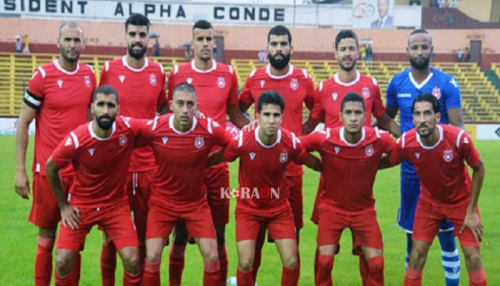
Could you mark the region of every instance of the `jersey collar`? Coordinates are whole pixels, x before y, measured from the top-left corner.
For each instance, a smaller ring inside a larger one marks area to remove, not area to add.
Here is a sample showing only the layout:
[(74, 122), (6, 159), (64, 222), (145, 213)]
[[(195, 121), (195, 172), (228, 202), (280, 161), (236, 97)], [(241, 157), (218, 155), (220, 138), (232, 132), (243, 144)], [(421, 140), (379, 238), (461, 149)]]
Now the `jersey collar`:
[(362, 142), (364, 141), (366, 132), (364, 127), (362, 127), (362, 131), (361, 129), (362, 135), (359, 141), (355, 143), (354, 144), (349, 142), (345, 139), (344, 132), (345, 127), (341, 127), (339, 133), (341, 141), (342, 141), (348, 146), (353, 147), (357, 146)]
[(172, 114), (169, 119), (169, 126), (175, 133), (183, 135), (183, 134), (187, 134), (195, 130), (197, 124), (197, 120), (196, 117), (193, 117), (193, 123), (191, 129), (187, 131), (183, 132), (176, 129), (174, 125), (174, 115)]
[(63, 68), (60, 64), (57, 58), (56, 60), (55, 58), (54, 62), (53, 62), (56, 68), (63, 73), (68, 75), (72, 75), (76, 74), (79, 70), (79, 68), (80, 64), (77, 64), (77, 66), (76, 70), (72, 71), (69, 71)]
[(272, 148), (278, 144), (279, 143), (280, 143), (282, 135), (281, 129), (278, 129), (277, 136), (277, 140), (271, 145), (267, 145), (263, 143), (260, 139), (258, 134), (259, 134), (260, 127), (259, 125), (256, 129), (255, 127), (254, 135), (257, 142), (263, 147), (268, 149)]
[(145, 63), (143, 67), (136, 69), (138, 68), (134, 68), (129, 65), (126, 59), (127, 56), (123, 56), (122, 59), (122, 64), (126, 67), (132, 71), (137, 72), (141, 72), (148, 67), (149, 61), (146, 57), (145, 62)]
[(339, 84), (343, 86), (351, 86), (357, 83), (360, 79), (360, 75), (359, 71), (356, 71), (356, 77), (354, 81), (347, 83), (342, 82), (339, 78), (338, 74), (337, 72), (334, 76), (334, 81)]
[(195, 60), (191, 61), (191, 66), (193, 70), (199, 73), (209, 73), (216, 69), (217, 67), (217, 63), (216, 61), (212, 59), (212, 63), (213, 63), (211, 68), (207, 70), (203, 70), (196, 68), (195, 64)]
[(425, 149), (431, 150), (438, 146), (443, 139), (443, 130), (441, 126), (437, 124), (436, 127), (438, 129), (439, 133), (439, 138), (437, 142), (432, 146), (427, 146), (422, 143), (421, 138), (417, 130), (415, 130), (416, 134), (416, 138), (421, 147)]
[(417, 83), (414, 78), (412, 74), (411, 70), (410, 68), (409, 76), (410, 82), (416, 87), (414, 88), (420, 89), (422, 88), (429, 82), (433, 75), (432, 68), (430, 73), (424, 81), (420, 84)]
[(293, 65), (290, 64), (290, 65), (289, 69), (287, 73), (283, 75), (272, 75), (270, 70), (270, 66), (269, 63), (266, 67), (266, 72), (269, 77), (275, 79), (283, 79), (287, 77), (293, 73), (294, 69)]
[(116, 119), (119, 117), (115, 117), (115, 121), (113, 123), (112, 127), (112, 131), (111, 133), (108, 137), (104, 138), (98, 137), (95, 133), (92, 127), (92, 125), (93, 121), (90, 122), (88, 126), (89, 134), (90, 132), (91, 137), (96, 139), (99, 141), (106, 141), (112, 137), (116, 130)]

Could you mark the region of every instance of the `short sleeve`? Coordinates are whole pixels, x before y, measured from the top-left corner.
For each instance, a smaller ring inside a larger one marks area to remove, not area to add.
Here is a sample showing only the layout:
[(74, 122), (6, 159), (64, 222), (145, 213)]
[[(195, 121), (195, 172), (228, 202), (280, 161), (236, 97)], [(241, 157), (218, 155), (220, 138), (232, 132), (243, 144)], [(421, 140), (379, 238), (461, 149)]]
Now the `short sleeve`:
[(399, 137), (395, 144), (394, 144), (391, 152), (390, 153), (390, 161), (392, 165), (396, 165), (400, 164), (403, 160), (403, 157), (402, 152), (403, 154), (402, 148), (405, 137), (404, 135), (400, 137)]
[(175, 69), (179, 67), (174, 67), (171, 71), (169, 75), (168, 82), (168, 92), (167, 101), (171, 101), (173, 96), (173, 92), (176, 85), (175, 78)]
[(381, 136), (382, 148), (383, 152), (386, 153), (390, 153), (394, 148), (396, 144), (396, 142), (391, 136), (389, 133), (383, 131), (379, 131)]
[(304, 100), (305, 102), (306, 107), (310, 110), (312, 110), (314, 105), (315, 99), (315, 88), (314, 83), (311, 77), (309, 75), (306, 79), (307, 83), (306, 88), (307, 88), (306, 92), (306, 96)]
[(226, 146), (232, 139), (233, 141), (233, 137), (230, 132), (229, 132), (223, 127), (216, 122), (212, 120), (208, 120), (208, 124), (210, 129), (211, 127), (214, 141), (214, 145), (222, 146)]
[(381, 97), (380, 87), (379, 86), (374, 84), (373, 88), (375, 92), (374, 96), (375, 95), (373, 104), (372, 109), (372, 114), (377, 118), (381, 117), (382, 116), (386, 113), (386, 109), (383, 104)]
[(252, 78), (250, 77), (249, 76), (246, 80), (245, 85), (241, 92), (239, 96), (239, 100), (245, 103), (250, 105), (254, 103), (254, 99), (251, 93), (251, 84)]
[(480, 156), (471, 139), (465, 131), (463, 133), (457, 141), (459, 145), (459, 151), (461, 155), (465, 160), (470, 167), (474, 168), (478, 166), (480, 161)]
[(223, 161), (227, 162), (231, 162), (237, 159), (238, 157), (238, 148), (239, 144), (238, 143), (240, 139), (240, 136), (243, 136), (241, 131), (237, 136), (232, 139), (223, 150)]
[(23, 102), (37, 111), (40, 107), (44, 98), (45, 92), (45, 86), (44, 79), (46, 75), (45, 71), (42, 67), (38, 67), (34, 72), (28, 84), (28, 88), (23, 98)]
[(323, 121), (325, 116), (325, 113), (322, 107), (321, 102), (321, 92), (319, 87), (315, 89), (314, 102), (313, 107), (310, 113), (310, 117), (314, 119), (319, 121)]
[(396, 108), (398, 107), (397, 96), (397, 87), (395, 82), (395, 78), (393, 77), (389, 83), (387, 88), (386, 105), (387, 107), (392, 108)]
[(162, 71), (161, 73), (159, 79), (160, 77), (160, 83), (162, 87), (159, 94), (158, 95), (157, 102), (157, 106), (162, 106), (165, 104), (166, 104), (167, 99), (166, 90), (167, 86), (166, 85), (167, 80), (163, 71), (163, 69), (160, 70)]
[(307, 150), (301, 143), (300, 139), (295, 137), (294, 136), (295, 144), (295, 155), (293, 159), (294, 162), (299, 165), (304, 164), (306, 163), (309, 157), (309, 154)]
[(74, 132), (69, 133), (53, 152), (51, 156), (52, 160), (57, 167), (62, 168), (76, 159), (77, 154), (77, 150), (79, 146), (79, 141), (77, 137)]
[(134, 148), (138, 148), (146, 146), (150, 144), (153, 139), (153, 127), (157, 121), (159, 117), (155, 117), (154, 119), (149, 120), (129, 118), (124, 118), (125, 122), (126, 120), (133, 131), (135, 135), (135, 141)]
[(227, 105), (234, 105), (238, 104), (238, 79), (235, 71), (230, 67), (231, 71), (231, 87), (227, 102)]
[(326, 135), (329, 131), (330, 129), (328, 128), (324, 131), (316, 131), (310, 134), (303, 136), (299, 136), (299, 142), (300, 140), (302, 146), (309, 152), (314, 151), (320, 151), (320, 149), (322, 142), (326, 139)]
[(456, 80), (452, 77), (450, 77), (450, 79), (445, 83), (444, 97), (446, 110), (461, 107), (461, 94), (459, 86)]

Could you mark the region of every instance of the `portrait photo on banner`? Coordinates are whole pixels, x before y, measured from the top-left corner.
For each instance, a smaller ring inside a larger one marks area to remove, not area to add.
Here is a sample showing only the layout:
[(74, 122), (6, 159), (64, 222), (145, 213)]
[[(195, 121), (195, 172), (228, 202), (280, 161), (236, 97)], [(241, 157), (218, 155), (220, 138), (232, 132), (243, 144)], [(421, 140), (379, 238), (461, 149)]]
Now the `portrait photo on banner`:
[(352, 24), (353, 28), (387, 29), (391, 29), (395, 28), (393, 24), (394, 10), (394, 0), (353, 0), (353, 9), (352, 13), (353, 17)]

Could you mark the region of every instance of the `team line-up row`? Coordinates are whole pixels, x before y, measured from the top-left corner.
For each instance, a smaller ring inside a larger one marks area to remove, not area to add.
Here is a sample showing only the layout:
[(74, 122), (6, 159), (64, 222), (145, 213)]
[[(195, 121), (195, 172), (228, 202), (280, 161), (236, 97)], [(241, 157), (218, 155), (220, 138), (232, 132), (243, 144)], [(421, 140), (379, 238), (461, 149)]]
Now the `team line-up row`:
[[(434, 237), (439, 233), (447, 285), (458, 285), (460, 262), (453, 235), (458, 235), (464, 252), (471, 285), (487, 285), (479, 254), (482, 229), (477, 209), (477, 202), (484, 173), (484, 167), (472, 142), (463, 129), (459, 88), (453, 77), (431, 67), (432, 38), (426, 30), (413, 30), (407, 42), (411, 67), (393, 77), (387, 89), (387, 105), (383, 106), (377, 81), (356, 71), (356, 63), (359, 53), (357, 36), (352, 30), (342, 30), (336, 35), (334, 52), (338, 62), (338, 72), (315, 88), (310, 75), (289, 64), (293, 49), (291, 32), (284, 26), (274, 26), (267, 35), (268, 66), (252, 71), (239, 95), (236, 75), (232, 67), (213, 61), (213, 26), (202, 19), (192, 26), (194, 61), (173, 68), (168, 78), (168, 96), (165, 90), (167, 79), (162, 67), (146, 57), (150, 22), (144, 15), (133, 14), (125, 22), (127, 54), (121, 58), (106, 62), (100, 76), (100, 87), (96, 89), (95, 75), (87, 65), (77, 62), (83, 47), (83, 29), (74, 22), (64, 23), (59, 31), (60, 58), (35, 70), (24, 98), (16, 138), (16, 192), (26, 200), (30, 195), (30, 186), (25, 166), (29, 123), (36, 118), (35, 153), (33, 164), (33, 203), (29, 220), (39, 227), (38, 248), (35, 260), (35, 285), (49, 285), (52, 274), (52, 256), (58, 222), (62, 221), (57, 241), (56, 285), (78, 285), (80, 252), (90, 227), (97, 224), (105, 234), (101, 257), (102, 285), (114, 285), (117, 251), (124, 263), (124, 285), (160, 285), (161, 252), (175, 226), (170, 252), (169, 285), (181, 285), (185, 245), (191, 238), (198, 243), (204, 260), (203, 285), (225, 285), (228, 267), (224, 228), (229, 220), (229, 199), (222, 194), (229, 188), (228, 162), (240, 158), (238, 199), (235, 216), (238, 257), (237, 285), (254, 285), (261, 258), (266, 228), (277, 245), (283, 264), (282, 285), (297, 285), (299, 276), (298, 235), (302, 225), (302, 163), (322, 173), (312, 220), (318, 225), (315, 285), (332, 285), (331, 274), (342, 230), (349, 227), (353, 233), (353, 248), (360, 258), (360, 273), (364, 285), (384, 285), (382, 239), (376, 218), (372, 190), (376, 170), (401, 163), (401, 205), (397, 223), (408, 232), (407, 267), (404, 285), (420, 285), (426, 254)], [(225, 129), (226, 116), (243, 130), (234, 140)], [(377, 124), (399, 138), (397, 143), (386, 133), (370, 127), (372, 115), (377, 119)], [(243, 113), (254, 103), (257, 120), (251, 122)], [(244, 198), (243, 190), (260, 189), (258, 197)], [(304, 103), (310, 110), (310, 117), (302, 124), (302, 107)], [(309, 134), (320, 121), (325, 122), (325, 130)], [(473, 168), (472, 181), (464, 167), (464, 161)], [(319, 151), (322, 160), (310, 155), (308, 151)], [(400, 111), (401, 125), (392, 119)]]

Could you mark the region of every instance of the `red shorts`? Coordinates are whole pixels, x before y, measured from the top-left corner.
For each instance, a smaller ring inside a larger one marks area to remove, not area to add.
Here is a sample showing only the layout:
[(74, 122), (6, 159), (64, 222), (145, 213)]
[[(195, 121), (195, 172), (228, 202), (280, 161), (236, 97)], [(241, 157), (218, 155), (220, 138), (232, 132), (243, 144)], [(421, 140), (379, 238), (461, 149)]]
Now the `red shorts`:
[(324, 180), (323, 175), (321, 172), (319, 183), (315, 200), (313, 210), (313, 212), (311, 216), (311, 220), (314, 224), (318, 225), (319, 217), (319, 206), (321, 193), (324, 192)]
[(296, 239), (296, 235), (292, 211), (288, 209), (279, 212), (272, 216), (261, 216), (238, 210), (235, 211), (236, 235), (236, 241), (238, 242), (244, 240), (256, 240), (262, 227), (267, 228), (270, 236), (274, 239)]
[(413, 229), (412, 240), (420, 240), (432, 245), (434, 237), (439, 233), (439, 229), (445, 219), (452, 222), (454, 226), (453, 236), (457, 236), (462, 246), (472, 246), (479, 247), (481, 244), (476, 242), (470, 229), (466, 228), (461, 234), (459, 233), (462, 226), (467, 211), (468, 203), (457, 206), (444, 207), (434, 205), (425, 201), (419, 200), (416, 208), (414, 225)]
[(152, 203), (150, 205), (150, 209), (148, 219), (146, 239), (157, 238), (167, 238), (171, 233), (175, 223), (185, 224), (189, 234), (189, 237), (200, 238), (216, 238), (216, 235), (209, 207), (204, 199), (203, 203), (190, 209), (186, 208), (181, 211)]
[[(42, 176), (38, 173), (35, 173), (33, 177), (33, 197), (32, 206), (28, 220), (39, 227), (52, 227), (57, 225), (61, 219), (59, 206), (46, 176)], [(75, 178), (73, 174), (70, 176), (62, 176), (63, 190), (66, 195)]]
[(289, 201), (293, 213), (294, 223), (296, 229), (300, 229), (304, 227), (303, 220), (303, 194), (302, 190), (303, 184), (303, 179), (301, 175), (299, 176), (285, 176), (285, 181), (290, 191)]
[(229, 168), (227, 162), (210, 168), (206, 171), (205, 175), (205, 179), (204, 183), (207, 188), (207, 198), (213, 220), (213, 224), (217, 226), (221, 226), (226, 225), (229, 221), (229, 206), (230, 199), (224, 198), (221, 194), (221, 190), (224, 189), (225, 190), (229, 188)]
[(79, 208), (80, 214), (80, 223), (79, 228), (74, 230), (69, 227), (65, 227), (61, 225), (57, 239), (57, 249), (69, 249), (78, 252), (83, 248), (85, 242), (85, 238), (93, 226), (97, 225), (103, 230), (106, 235), (108, 244), (113, 243), (116, 247), (119, 250), (125, 247), (134, 246), (138, 247), (138, 240), (130, 212), (130, 208), (128, 204), (119, 204), (121, 205), (101, 208)]
[(139, 236), (145, 236), (146, 232), (147, 221), (148, 213), (148, 200), (151, 192), (153, 179), (156, 172), (156, 168), (151, 170), (140, 172), (129, 172), (127, 177), (127, 181), (125, 187), (126, 193), (128, 194), (130, 202), (130, 207), (133, 212), (135, 225)]
[(334, 212), (321, 208), (319, 211), (319, 220), (317, 241), (318, 246), (331, 245), (339, 245), (341, 234), (344, 229), (349, 228), (351, 231), (353, 238), (353, 254), (359, 253), (361, 246), (379, 249), (383, 249), (382, 235), (376, 216), (375, 210), (365, 213), (357, 215), (346, 215)]

